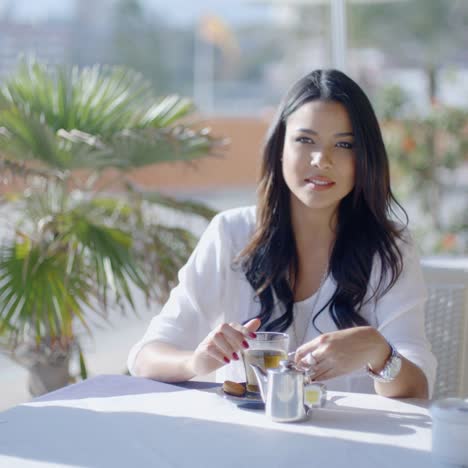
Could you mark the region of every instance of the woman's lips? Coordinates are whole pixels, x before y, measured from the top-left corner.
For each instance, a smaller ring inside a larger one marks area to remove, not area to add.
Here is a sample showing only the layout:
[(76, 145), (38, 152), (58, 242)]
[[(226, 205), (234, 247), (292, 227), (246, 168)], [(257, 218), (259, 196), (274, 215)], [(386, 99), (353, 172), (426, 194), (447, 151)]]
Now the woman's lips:
[(311, 189), (315, 191), (322, 191), (327, 190), (334, 186), (335, 182), (325, 177), (311, 177), (304, 180), (307, 184), (307, 186)]

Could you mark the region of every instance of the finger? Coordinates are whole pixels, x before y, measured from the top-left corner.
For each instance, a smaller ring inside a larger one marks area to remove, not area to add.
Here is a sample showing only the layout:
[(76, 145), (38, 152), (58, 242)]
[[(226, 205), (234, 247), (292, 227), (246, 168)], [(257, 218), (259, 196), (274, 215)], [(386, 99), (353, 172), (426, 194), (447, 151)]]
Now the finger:
[(246, 323), (244, 327), (250, 332), (254, 332), (258, 330), (261, 325), (261, 323), (260, 319), (256, 318), (255, 318)]
[(245, 326), (242, 325), (238, 323), (230, 323), (229, 325), (244, 335), (244, 337), (251, 339), (256, 337), (255, 331), (258, 329), (261, 323), (259, 319), (254, 319), (248, 322), (247, 322)]
[(299, 365), (304, 368), (307, 369), (315, 366), (316, 364), (317, 366), (317, 361), (313, 355), (312, 353), (308, 353), (304, 358), (299, 361)]
[(336, 372), (334, 368), (330, 368), (320, 373), (315, 373), (311, 378), (312, 381), (323, 381), (331, 379), (336, 377), (340, 374), (336, 373)]
[(297, 356), (300, 361), (303, 357), (311, 351), (317, 360), (321, 360), (320, 354), (325, 352), (329, 348), (330, 344), (334, 339), (339, 332), (333, 332), (329, 333), (325, 333), (317, 337), (311, 341), (304, 344), (297, 349)]
[(214, 341), (212, 339), (207, 345), (205, 349), (206, 349), (206, 354), (220, 363), (224, 365), (225, 364), (229, 364), (230, 360), (226, 355), (224, 351), (218, 347)]
[(316, 358), (316, 353), (317, 351), (320, 347), (320, 343), (317, 338), (300, 346), (296, 351), (295, 358), (296, 363), (297, 363), (304, 359), (307, 355), (312, 353)]
[(226, 327), (221, 328), (225, 338), (228, 342), (232, 349), (236, 352), (240, 350), (249, 348), (249, 345), (246, 339), (246, 336), (236, 329), (229, 325), (224, 326)]
[(328, 358), (317, 362), (318, 363), (313, 366), (311, 366), (310, 370), (313, 371), (314, 375), (313, 377), (315, 381), (316, 380), (322, 378), (323, 375), (328, 372), (333, 371), (335, 375), (338, 375), (337, 370), (339, 373), (339, 369), (337, 367), (336, 362)]
[[(214, 333), (212, 339), (213, 341), (219, 349), (229, 360), (233, 358), (235, 359), (234, 354), (238, 350), (235, 348), (233, 348), (222, 331), (217, 331), (219, 332)], [(238, 357), (236, 353), (237, 359)]]

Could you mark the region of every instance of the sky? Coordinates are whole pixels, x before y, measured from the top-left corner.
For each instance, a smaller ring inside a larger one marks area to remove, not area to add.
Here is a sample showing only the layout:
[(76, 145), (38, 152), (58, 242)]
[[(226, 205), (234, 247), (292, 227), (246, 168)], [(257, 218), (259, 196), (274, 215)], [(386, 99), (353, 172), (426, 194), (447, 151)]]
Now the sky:
[[(182, 23), (191, 23), (202, 14), (208, 12), (217, 14), (232, 22), (247, 22), (254, 19), (258, 20), (265, 12), (265, 6), (249, 4), (246, 0), (173, 0), (141, 0), (148, 8), (157, 12), (171, 22)], [(14, 19), (31, 22), (49, 19), (65, 18), (73, 14), (75, 0), (0, 0), (0, 14), (5, 12), (9, 8)]]

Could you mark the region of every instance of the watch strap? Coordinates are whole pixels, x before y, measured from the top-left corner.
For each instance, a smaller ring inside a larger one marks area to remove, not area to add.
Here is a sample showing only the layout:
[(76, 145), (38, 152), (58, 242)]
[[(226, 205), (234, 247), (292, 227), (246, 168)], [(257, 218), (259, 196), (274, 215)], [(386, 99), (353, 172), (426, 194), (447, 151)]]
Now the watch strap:
[(386, 383), (393, 381), (399, 373), (401, 369), (402, 361), (401, 356), (392, 345), (388, 343), (391, 349), (390, 355), (386, 361), (382, 370), (377, 373), (372, 370), (368, 364), (366, 367), (366, 372), (370, 377), (379, 382)]

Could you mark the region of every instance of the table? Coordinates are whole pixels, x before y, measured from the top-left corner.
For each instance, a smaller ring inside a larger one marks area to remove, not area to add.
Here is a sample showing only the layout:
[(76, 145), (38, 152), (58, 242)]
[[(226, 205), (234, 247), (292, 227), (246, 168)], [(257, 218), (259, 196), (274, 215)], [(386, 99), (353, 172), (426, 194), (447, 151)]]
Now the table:
[(0, 468), (30, 467), (34, 468), (82, 466), (87, 467), (155, 467), (228, 468), (279, 467), (298, 468), (303, 467), (414, 468), (431, 466), (431, 421), (426, 402), (418, 400), (393, 400), (375, 395), (329, 392), (327, 407), (315, 410), (308, 421), (300, 423), (275, 423), (267, 419), (263, 411), (239, 409), (234, 403), (219, 396), (216, 384), (191, 382), (181, 385), (172, 385), (141, 378), (118, 375), (96, 377), (59, 390), (0, 413)]

